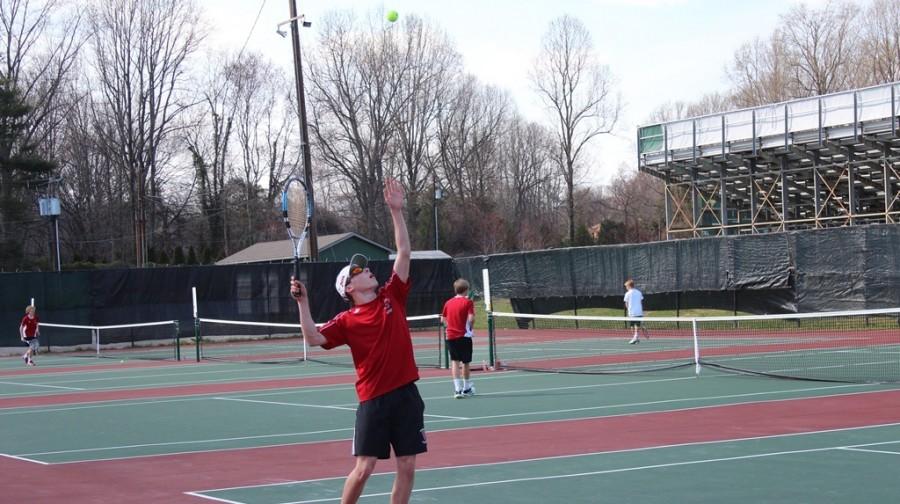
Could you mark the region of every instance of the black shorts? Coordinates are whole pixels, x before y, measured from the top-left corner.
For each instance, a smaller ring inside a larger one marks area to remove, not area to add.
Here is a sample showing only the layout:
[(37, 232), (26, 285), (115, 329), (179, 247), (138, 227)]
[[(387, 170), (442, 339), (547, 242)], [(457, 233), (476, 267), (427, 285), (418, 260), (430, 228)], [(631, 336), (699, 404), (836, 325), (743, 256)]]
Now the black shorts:
[(384, 395), (361, 402), (357, 410), (353, 444), (353, 456), (374, 456), (380, 459), (390, 459), (390, 450), (392, 446), (395, 456), (407, 456), (427, 452), (427, 443), (424, 425), (424, 403), (415, 384), (410, 383)]
[(631, 320), (633, 321), (629, 321), (629, 326), (632, 327), (641, 327), (642, 325), (642, 321), (638, 320)]
[(450, 360), (462, 362), (466, 364), (471, 363), (472, 359), (473, 347), (472, 338), (466, 337), (461, 337), (461, 338), (446, 340), (447, 346), (449, 352)]

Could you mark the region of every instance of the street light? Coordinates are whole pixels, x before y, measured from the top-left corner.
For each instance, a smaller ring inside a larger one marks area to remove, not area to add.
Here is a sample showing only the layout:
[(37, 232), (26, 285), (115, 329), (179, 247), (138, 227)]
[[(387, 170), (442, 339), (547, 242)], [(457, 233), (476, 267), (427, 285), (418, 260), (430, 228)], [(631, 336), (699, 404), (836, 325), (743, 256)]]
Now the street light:
[(434, 214), (435, 236), (435, 250), (439, 250), (439, 230), (438, 209), (438, 205), (439, 201), (443, 199), (444, 194), (443, 189), (440, 185), (436, 185), (434, 192)]
[(283, 38), (287, 38), (287, 32), (281, 29), (282, 26), (296, 20), (300, 20), (303, 27), (308, 28), (312, 26), (311, 22), (305, 20), (305, 15), (300, 15), (287, 20), (280, 23), (276, 26), (276, 33)]

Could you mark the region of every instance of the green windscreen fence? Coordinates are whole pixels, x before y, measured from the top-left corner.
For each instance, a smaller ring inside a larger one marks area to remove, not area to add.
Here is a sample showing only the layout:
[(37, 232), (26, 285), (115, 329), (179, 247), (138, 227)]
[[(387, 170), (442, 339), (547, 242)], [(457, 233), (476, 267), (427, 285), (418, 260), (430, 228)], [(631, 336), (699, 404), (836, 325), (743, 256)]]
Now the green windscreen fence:
[(654, 125), (652, 126), (643, 127), (639, 129), (639, 154), (658, 152), (664, 149), (664, 125)]

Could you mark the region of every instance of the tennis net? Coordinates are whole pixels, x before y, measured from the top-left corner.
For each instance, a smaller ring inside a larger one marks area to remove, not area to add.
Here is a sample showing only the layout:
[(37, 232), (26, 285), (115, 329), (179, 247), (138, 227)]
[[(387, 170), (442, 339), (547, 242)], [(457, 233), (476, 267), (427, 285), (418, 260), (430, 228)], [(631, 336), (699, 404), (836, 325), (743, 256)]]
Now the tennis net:
[[(800, 379), (851, 382), (900, 382), (900, 308), (894, 309), (779, 315), (711, 317), (648, 317), (638, 318), (546, 315), (494, 312), (492, 316), (491, 346), (495, 365), (502, 368), (560, 372), (604, 374), (655, 371), (694, 366), (697, 372), (704, 367), (736, 372)], [(629, 344), (634, 331), (631, 323), (639, 323), (641, 330), (638, 344)]]
[(69, 351), (102, 358), (168, 360), (180, 360), (182, 341), (179, 337), (179, 323), (175, 320), (164, 321), (100, 326), (51, 323), (40, 322), (40, 345), (49, 351)]
[[(344, 366), (353, 366), (352, 356), (347, 345), (328, 350), (305, 346), (300, 333), (300, 324), (295, 324), (199, 318), (198, 332), (201, 359), (221, 361), (276, 364), (294, 363), (307, 361)], [(441, 367), (443, 330), (439, 314), (407, 317), (413, 342), (416, 361), (419, 367)]]

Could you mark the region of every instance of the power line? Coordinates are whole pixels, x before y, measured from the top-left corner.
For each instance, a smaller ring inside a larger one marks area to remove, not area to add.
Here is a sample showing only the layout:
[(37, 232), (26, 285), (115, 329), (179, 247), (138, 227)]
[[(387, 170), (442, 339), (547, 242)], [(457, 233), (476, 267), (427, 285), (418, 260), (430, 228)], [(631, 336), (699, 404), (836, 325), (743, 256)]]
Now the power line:
[(249, 40), (252, 35), (254, 31), (258, 21), (265, 6), (267, 0), (262, 0), (260, 8), (252, 25), (250, 29), (243, 45), (241, 49), (238, 54), (237, 60), (240, 61), (241, 57), (249, 42)]

